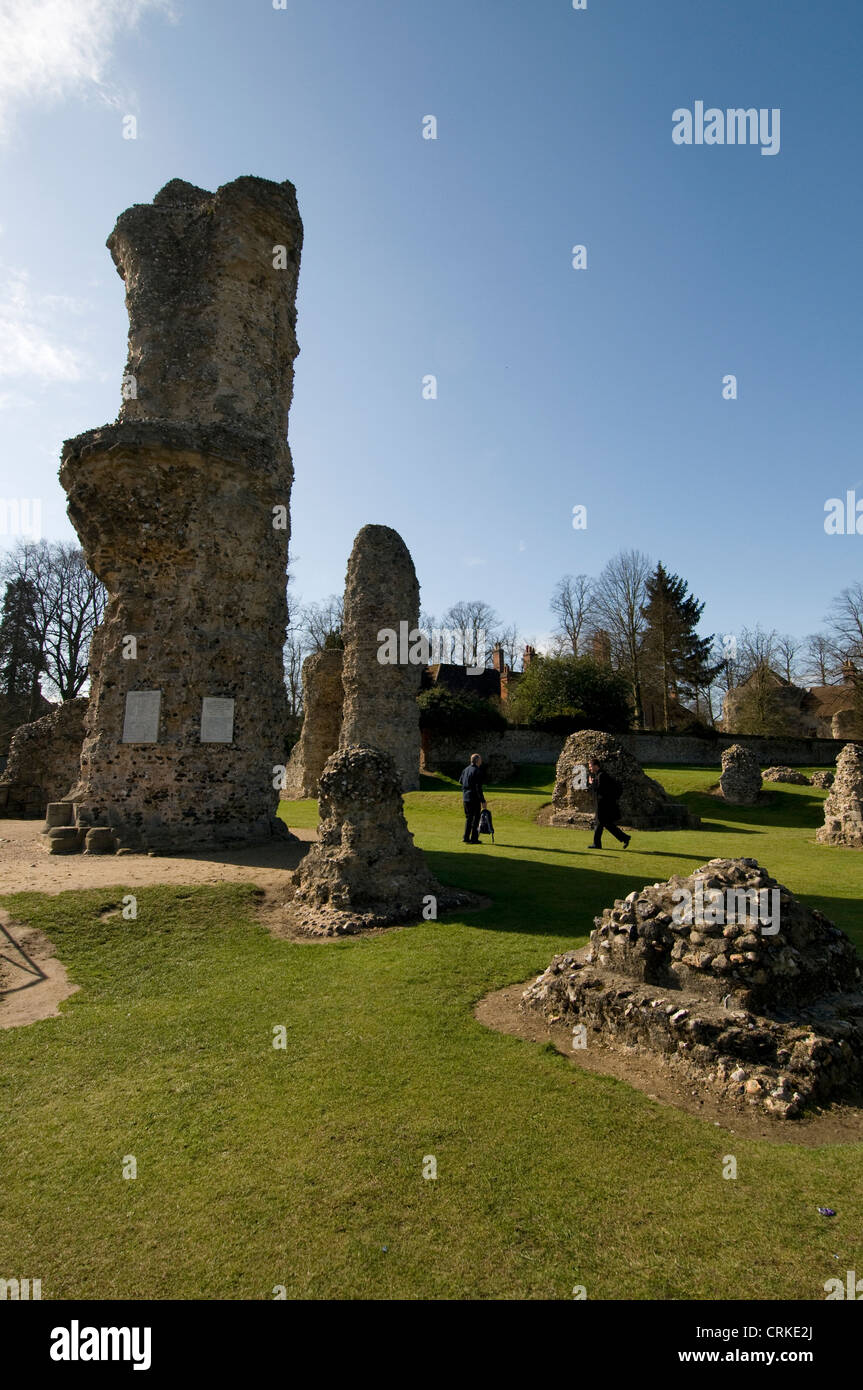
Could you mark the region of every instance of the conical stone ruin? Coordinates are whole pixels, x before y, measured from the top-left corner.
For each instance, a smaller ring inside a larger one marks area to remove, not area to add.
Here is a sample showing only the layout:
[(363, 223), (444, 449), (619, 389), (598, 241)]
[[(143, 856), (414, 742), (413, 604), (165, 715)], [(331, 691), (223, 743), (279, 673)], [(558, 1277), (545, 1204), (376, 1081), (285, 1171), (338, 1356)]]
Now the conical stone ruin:
[(522, 1008), (584, 1028), (587, 1049), (593, 1039), (615, 1049), (644, 1051), (677, 1070), (687, 1083), (731, 1106), (746, 1102), (780, 1118), (795, 1118), (814, 1105), (843, 1100), (859, 1103), (863, 1095), (863, 981), (861, 963), (849, 938), (819, 912), (808, 909), (752, 859), (713, 859), (687, 877), (676, 876), (631, 893), (598, 916), (587, 947), (560, 955), (523, 995)]
[(684, 804), (672, 800), (659, 783), (645, 774), (636, 759), (614, 736), (600, 731), (586, 730), (569, 735), (558, 760), (552, 803), (539, 811), (538, 823), (556, 826), (590, 827), (595, 815), (593, 795), (587, 785), (587, 765), (590, 758), (597, 758), (605, 770), (616, 779), (621, 788), (619, 822), (621, 826), (642, 830), (695, 829), (701, 822)]
[(286, 575), (292, 466), (286, 433), (297, 347), (295, 302), (303, 233), (293, 185), (243, 176), (212, 193), (175, 179), (147, 203), (122, 213), (107, 243), (124, 283), (131, 327), (119, 420), (64, 443), (60, 477), (89, 566), (105, 583), (110, 599), (90, 654), (91, 693), (72, 824), (64, 828), (67, 841), (101, 826), (122, 849), (178, 851), (208, 844), (252, 842), (288, 833), (276, 814), (286, 706), (281, 656), (286, 624)]
[(300, 864), (287, 898), (286, 919), (294, 928), (309, 935), (328, 936), (352, 934), (365, 929), (437, 917), (440, 911), (475, 903), (473, 895), (444, 887), (435, 879), (407, 827), (402, 806), (401, 781), (392, 757), (378, 748), (352, 745), (338, 750), (328, 760), (320, 781), (320, 836)]
[[(421, 743), (417, 699), (425, 656), (411, 658), (411, 634), (416, 632), (419, 620), (419, 585), (410, 552), (398, 532), (384, 525), (365, 525), (358, 533), (348, 562), (345, 591), (343, 637), (345, 646), (343, 668), (344, 706), (339, 748), (365, 744), (380, 749), (393, 757), (402, 791), (418, 790)], [(395, 642), (381, 637), (381, 632), (394, 634)]]

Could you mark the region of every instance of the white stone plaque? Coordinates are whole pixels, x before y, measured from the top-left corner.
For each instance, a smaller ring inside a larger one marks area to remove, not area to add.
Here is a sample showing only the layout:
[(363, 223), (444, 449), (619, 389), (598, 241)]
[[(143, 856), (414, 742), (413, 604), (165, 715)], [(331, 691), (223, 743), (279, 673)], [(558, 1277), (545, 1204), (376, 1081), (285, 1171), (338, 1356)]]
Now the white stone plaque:
[(129, 691), (126, 696), (123, 738), (123, 743), (157, 743), (158, 737), (161, 690), (149, 690), (147, 691)]
[(200, 742), (205, 743), (231, 743), (233, 739), (234, 698), (204, 697), (202, 704)]

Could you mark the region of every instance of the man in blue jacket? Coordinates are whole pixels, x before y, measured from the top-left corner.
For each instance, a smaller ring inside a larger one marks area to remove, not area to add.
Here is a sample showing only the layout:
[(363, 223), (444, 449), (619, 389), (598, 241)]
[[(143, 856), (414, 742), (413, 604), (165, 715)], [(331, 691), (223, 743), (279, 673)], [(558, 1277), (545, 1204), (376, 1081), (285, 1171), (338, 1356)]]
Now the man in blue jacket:
[(483, 786), (482, 760), (480, 754), (472, 754), (469, 765), (461, 772), (460, 783), (462, 788), (465, 819), (464, 843), (479, 844), (478, 826), (482, 807), (486, 805)]

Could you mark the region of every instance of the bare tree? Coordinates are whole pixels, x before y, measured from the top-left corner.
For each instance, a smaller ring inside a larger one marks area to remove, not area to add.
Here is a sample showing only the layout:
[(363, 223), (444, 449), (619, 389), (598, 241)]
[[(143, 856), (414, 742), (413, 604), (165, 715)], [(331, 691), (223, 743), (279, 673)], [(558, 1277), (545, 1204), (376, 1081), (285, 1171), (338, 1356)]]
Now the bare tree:
[(556, 633), (561, 651), (565, 651), (575, 656), (579, 656), (582, 637), (587, 633), (594, 596), (594, 581), (584, 573), (576, 576), (566, 575), (556, 585), (549, 607), (557, 620)]
[(736, 670), (737, 684), (741, 684), (759, 669), (774, 669), (779, 663), (778, 644), (781, 638), (774, 628), (767, 632), (759, 625), (752, 629), (744, 628), (740, 634), (737, 643)]
[(780, 668), (780, 672), (789, 683), (793, 683), (797, 676), (796, 658), (802, 649), (802, 644), (798, 639), (789, 634), (783, 634), (777, 637), (775, 645), (776, 657)]
[(839, 663), (863, 659), (863, 583), (858, 582), (842, 590), (833, 603), (827, 619)]
[(297, 720), (302, 711), (302, 666), (307, 650), (307, 638), (303, 622), (303, 611), (299, 601), (294, 598), (291, 588), (293, 580), (289, 573), (287, 581), (287, 600), (288, 614), (285, 640), (283, 648), (283, 657), (288, 715), (293, 720)]
[(102, 620), (106, 599), (105, 587), (88, 568), (81, 547), (43, 540), (35, 543), (20, 542), (5, 558), (1, 575), (5, 580), (23, 579), (31, 586), (33, 595), (34, 633), (39, 652), (39, 660), (30, 700), (30, 718), (37, 717), (40, 695), (40, 676), (44, 675), (52, 692), (65, 701), (78, 695), (86, 684), (89, 647), (94, 630)]
[(631, 685), (635, 727), (641, 727), (643, 723), (640, 664), (641, 640), (646, 625), (642, 610), (646, 597), (646, 581), (653, 568), (648, 556), (636, 549), (620, 553), (607, 563), (595, 586), (593, 605), (596, 624), (608, 633), (611, 644), (613, 665), (627, 677)]
[(322, 650), (336, 638), (341, 638), (344, 619), (344, 601), (342, 595), (330, 595), (325, 603), (310, 603), (301, 608), (300, 624), (305, 638), (306, 648), (309, 652)]
[(841, 663), (838, 659), (835, 644), (826, 633), (812, 633), (807, 637), (805, 650), (807, 678), (818, 684), (824, 685), (834, 683)]
[(107, 596), (104, 586), (88, 567), (80, 547), (58, 543), (52, 546), (53, 618), (48, 628), (45, 646), (45, 669), (49, 680), (58, 692), (62, 701), (76, 698), (87, 681), (89, 648), (94, 631), (103, 619)]
[(498, 643), (503, 650), (504, 661), (511, 670), (515, 670), (517, 662), (521, 659), (522, 645), (521, 635), (516, 624), (512, 623), (500, 630), (498, 637)]
[[(490, 664), (493, 648), (500, 632), (500, 621), (494, 609), (482, 600), (458, 601), (443, 614), (443, 626), (454, 635), (456, 647), (461, 649), (461, 659), (465, 665), (486, 666)], [(458, 649), (454, 655), (459, 655)]]

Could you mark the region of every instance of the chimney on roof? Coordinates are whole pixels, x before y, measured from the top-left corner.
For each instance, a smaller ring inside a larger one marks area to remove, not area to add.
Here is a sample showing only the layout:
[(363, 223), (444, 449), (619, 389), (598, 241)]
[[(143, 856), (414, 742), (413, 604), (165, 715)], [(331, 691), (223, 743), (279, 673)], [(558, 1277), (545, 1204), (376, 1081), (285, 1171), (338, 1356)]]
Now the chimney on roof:
[(523, 660), (523, 670), (526, 670), (531, 663), (535, 659), (536, 653), (535, 648), (530, 645), (526, 645), (524, 649)]

